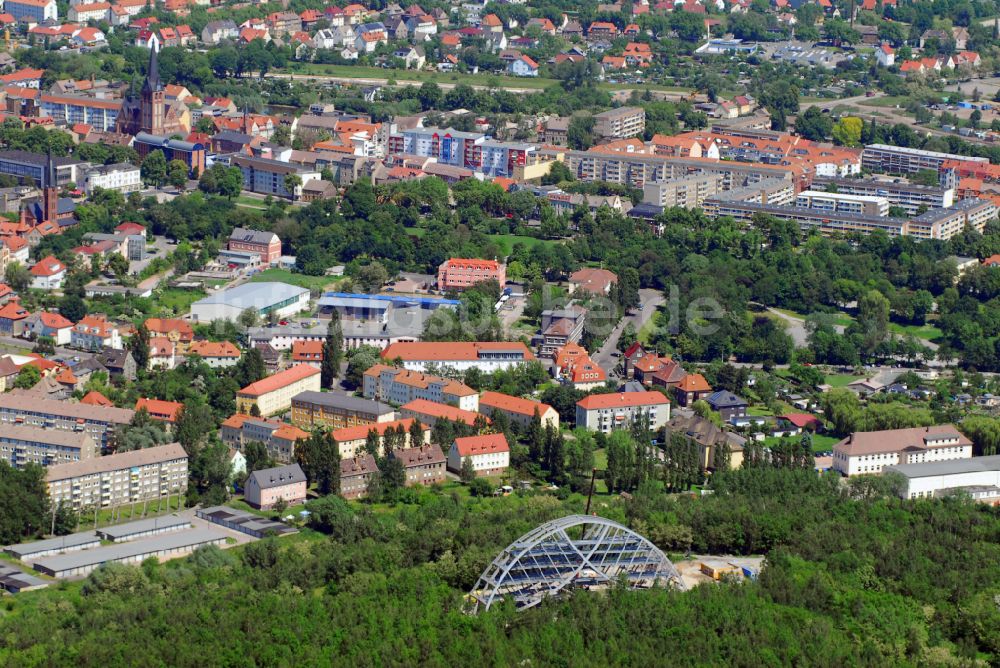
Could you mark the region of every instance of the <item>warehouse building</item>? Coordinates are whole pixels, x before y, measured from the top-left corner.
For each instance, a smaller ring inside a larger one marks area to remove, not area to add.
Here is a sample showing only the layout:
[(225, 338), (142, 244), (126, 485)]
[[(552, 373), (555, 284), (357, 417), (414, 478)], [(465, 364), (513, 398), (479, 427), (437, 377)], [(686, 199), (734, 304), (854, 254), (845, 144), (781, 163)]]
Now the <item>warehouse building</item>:
[(223, 320), (236, 321), (242, 313), (252, 309), (260, 318), (266, 318), (272, 314), (276, 317), (288, 317), (308, 309), (310, 293), (308, 289), (277, 282), (260, 282), (256, 283), (246, 283), (237, 287), (220, 291), (191, 304), (191, 320), (198, 322), (209, 322), (215, 320)]
[(107, 563), (137, 564), (151, 557), (170, 558), (189, 554), (199, 547), (205, 545), (223, 545), (227, 539), (225, 535), (213, 529), (194, 529), (140, 540), (91, 549), (75, 553), (43, 558), (32, 565), (36, 571), (52, 577), (63, 578), (86, 575)]
[(231, 530), (238, 531), (256, 538), (261, 539), (272, 535), (281, 536), (297, 533), (297, 529), (281, 522), (224, 506), (216, 506), (197, 510), (195, 516)]
[(910, 499), (946, 496), (958, 492), (966, 492), (976, 501), (993, 505), (1000, 505), (1000, 455), (914, 464), (903, 464), (884, 468), (882, 473), (898, 473), (906, 479), (906, 486), (900, 490), (900, 497)]
[(12, 594), (16, 594), (21, 592), (41, 589), (47, 587), (50, 583), (34, 576), (27, 574), (12, 566), (5, 564), (0, 564), (0, 591), (5, 591)]

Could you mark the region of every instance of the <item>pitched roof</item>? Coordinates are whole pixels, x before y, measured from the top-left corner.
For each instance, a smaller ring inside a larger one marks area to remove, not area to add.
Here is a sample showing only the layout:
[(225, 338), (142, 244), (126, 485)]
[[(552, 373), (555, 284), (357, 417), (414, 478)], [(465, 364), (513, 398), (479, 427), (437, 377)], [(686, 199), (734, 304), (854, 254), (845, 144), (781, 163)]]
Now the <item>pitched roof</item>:
[(182, 319), (172, 319), (148, 318), (145, 322), (146, 327), (151, 334), (166, 334), (177, 331), (182, 341), (189, 341), (193, 339), (194, 334), (193, 329), (190, 323)]
[(46, 480), (49, 482), (98, 473), (144, 466), (152, 464), (182, 459), (187, 459), (187, 453), (178, 442), (166, 445), (153, 447), (87, 459), (75, 462), (50, 466), (46, 471)]
[(608, 394), (600, 394), (590, 395), (578, 401), (576, 405), (586, 410), (605, 409), (670, 404), (669, 400), (662, 394), (656, 391), (647, 392), (628, 392)]
[(486, 407), (517, 414), (530, 416), (534, 416), (536, 411), (541, 415), (551, 410), (551, 406), (537, 401), (513, 396), (497, 392), (485, 391), (480, 396), (479, 403), (481, 408)]
[(56, 258), (50, 255), (44, 258), (31, 267), (30, 273), (35, 276), (42, 277), (50, 277), (66, 270), (65, 265)]
[(389, 360), (399, 358), (405, 361), (409, 360), (422, 361), (470, 361), (479, 359), (481, 352), (501, 351), (506, 352), (520, 352), (525, 361), (536, 359), (533, 354), (522, 342), (398, 342), (389, 345), (382, 353), (382, 358)]
[(393, 451), (390, 456), (402, 462), (405, 468), (436, 463), (442, 464), (446, 462), (446, 458), (440, 447), (434, 444), (425, 445), (398, 450)]
[(683, 392), (710, 392), (712, 388), (701, 374), (694, 374), (688, 374), (676, 385), (677, 389)]
[(745, 406), (749, 405), (746, 401), (733, 393), (726, 390), (719, 390), (710, 395), (707, 400), (710, 405), (716, 408), (723, 407)]
[(265, 469), (252, 472), (248, 478), (247, 485), (249, 485), (251, 480), (255, 483), (258, 488), (262, 490), (286, 485), (306, 482), (306, 477), (298, 463), (284, 466)]
[(372, 474), (378, 470), (377, 464), (374, 458), (371, 454), (366, 453), (352, 458), (346, 458), (341, 460), (340, 465), (340, 475), (342, 478), (347, 477)]
[(799, 428), (804, 428), (813, 424), (817, 424), (821, 422), (819, 418), (813, 415), (806, 413), (789, 413), (779, 416), (779, 418), (787, 421)]
[(57, 313), (51, 312), (43, 312), (39, 314), (39, 319), (46, 328), (53, 329), (60, 329), (71, 328), (74, 324), (69, 320)]
[(299, 364), (277, 373), (244, 387), (238, 392), (238, 396), (260, 396), (312, 376), (320, 374), (320, 370), (304, 364)]
[(162, 418), (169, 422), (175, 422), (179, 413), (183, 407), (183, 404), (176, 402), (145, 398), (139, 398), (136, 403), (135, 408), (135, 412), (144, 409), (148, 412), (150, 416), (158, 419)]
[(412, 417), (403, 419), (366, 425), (359, 425), (347, 427), (335, 430), (331, 433), (331, 437), (339, 443), (356, 441), (366, 439), (369, 433), (374, 430), (381, 438), (389, 428), (397, 429), (401, 426), (408, 431), (415, 421)]
[(867, 432), (856, 432), (834, 445), (834, 450), (849, 456), (858, 456), (877, 453), (898, 452), (905, 450), (920, 450), (938, 447), (955, 447), (955, 440), (959, 446), (971, 446), (972, 442), (952, 424), (925, 427)]
[(113, 406), (113, 403), (109, 399), (99, 392), (95, 390), (92, 390), (85, 395), (80, 401), (79, 403), (96, 406)]
[(241, 351), (236, 345), (229, 341), (214, 342), (208, 341), (194, 341), (188, 348), (188, 355), (197, 355), (203, 358), (217, 358), (221, 357), (238, 358), (241, 356)]
[(464, 437), (455, 439), (454, 444), (460, 456), (464, 457), (505, 452), (509, 452), (509, 446), (505, 437), (501, 432), (496, 434), (488, 434), (477, 436)]
[(400, 409), (404, 413), (408, 411), (420, 415), (429, 416), (438, 419), (447, 419), (456, 422), (461, 422), (471, 426), (481, 414), (476, 412), (460, 409), (456, 407), (423, 399), (415, 399), (403, 405)]

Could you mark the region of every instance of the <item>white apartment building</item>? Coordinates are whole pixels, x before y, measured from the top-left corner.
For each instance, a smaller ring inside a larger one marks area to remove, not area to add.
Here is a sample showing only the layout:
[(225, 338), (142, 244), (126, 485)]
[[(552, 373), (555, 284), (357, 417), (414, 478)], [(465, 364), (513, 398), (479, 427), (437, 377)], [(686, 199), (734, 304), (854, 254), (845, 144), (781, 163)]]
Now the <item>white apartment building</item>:
[(972, 458), (972, 443), (953, 424), (926, 427), (868, 432), (856, 432), (833, 447), (833, 468), (845, 476), (881, 473), (885, 467), (906, 464), (915, 464)]
[(508, 444), (504, 435), (501, 433), (467, 437), (455, 439), (449, 451), (447, 458), (447, 468), (454, 472), (460, 472), (465, 459), (471, 459), (473, 469), (477, 476), (495, 476), (503, 474), (509, 466), (510, 453)]
[(815, 210), (862, 215), (881, 216), (888, 216), (890, 205), (888, 198), (869, 195), (855, 195), (808, 190), (799, 193), (796, 199), (796, 206)]
[(910, 499), (938, 497), (958, 491), (966, 492), (975, 500), (995, 505), (1000, 504), (1000, 455), (994, 455), (967, 459), (917, 464), (907, 464), (885, 468), (886, 473), (893, 472), (902, 475), (906, 481), (906, 487), (900, 491), (900, 497)]
[(399, 405), (404, 405), (415, 399), (423, 399), (434, 402), (454, 405), (463, 410), (479, 411), (479, 394), (472, 388), (460, 382), (438, 376), (377, 364), (365, 372), (363, 381), (363, 397)]
[(126, 194), (139, 191), (142, 186), (140, 168), (128, 163), (117, 163), (117, 164), (98, 166), (87, 171), (84, 176), (83, 187), (89, 197), (98, 188), (105, 190), (113, 190)]

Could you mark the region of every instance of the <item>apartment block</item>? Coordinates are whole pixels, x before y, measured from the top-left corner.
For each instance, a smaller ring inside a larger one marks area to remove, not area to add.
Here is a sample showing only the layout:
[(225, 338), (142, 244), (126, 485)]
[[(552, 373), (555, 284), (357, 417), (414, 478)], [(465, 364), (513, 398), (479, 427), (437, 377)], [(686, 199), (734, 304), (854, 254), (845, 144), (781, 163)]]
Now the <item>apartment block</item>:
[(134, 416), (134, 411), (127, 409), (99, 406), (48, 399), (16, 390), (5, 394), (0, 394), (0, 430), (6, 431), (9, 427), (21, 425), (60, 431), (83, 433), (91, 438), (96, 447), (103, 448), (107, 446), (117, 426), (129, 424)]
[(883, 197), (889, 201), (890, 206), (897, 206), (904, 210), (907, 215), (917, 215), (918, 209), (949, 208), (955, 203), (955, 190), (951, 188), (898, 183), (874, 180), (835, 178), (826, 178), (820, 177), (813, 180), (813, 187), (818, 190), (827, 190), (832, 186), (839, 193), (847, 195), (863, 195)]
[(490, 391), (484, 391), (479, 398), (479, 410), (485, 415), (492, 417), (499, 413), (503, 413), (512, 424), (516, 424), (523, 428), (527, 428), (532, 423), (537, 413), (543, 426), (551, 425), (555, 428), (559, 429), (559, 415), (552, 406), (533, 400)]
[(418, 484), (426, 486), (445, 482), (446, 478), (446, 458), (439, 446), (430, 444), (422, 446), (393, 451), (389, 456), (400, 461), (405, 469), (405, 486), (410, 486)]
[(701, 207), (706, 198), (717, 194), (722, 191), (724, 179), (720, 174), (707, 174), (688, 177), (665, 182), (648, 183), (643, 186), (643, 202), (667, 208), (676, 207), (691, 209)]
[(314, 391), (305, 391), (294, 396), (291, 401), (291, 420), (294, 424), (304, 428), (319, 426), (335, 429), (360, 425), (369, 425), (391, 421), (396, 417), (392, 407), (382, 403), (339, 394)]
[(834, 212), (873, 216), (888, 216), (890, 204), (887, 198), (870, 195), (856, 195), (808, 190), (797, 194), (795, 206), (821, 211)]
[(450, 368), (460, 372), (475, 367), (486, 374), (499, 370), (504, 370), (527, 363), (536, 359), (533, 353), (521, 342), (400, 342), (392, 344), (383, 350), (381, 357), (386, 361), (399, 359), (405, 369), (423, 371), (430, 365)]
[(604, 139), (624, 139), (642, 135), (645, 128), (645, 110), (640, 107), (623, 107), (602, 112), (594, 115), (594, 131), (596, 135)]
[(458, 381), (423, 373), (377, 364), (365, 372), (363, 380), (363, 395), (367, 398), (399, 405), (405, 404), (415, 399), (424, 399), (440, 403), (452, 404), (464, 410), (478, 411), (479, 403), (478, 393), (472, 388)]
[(910, 174), (925, 170), (939, 171), (943, 163), (953, 161), (964, 163), (989, 164), (989, 158), (963, 156), (954, 154), (877, 144), (867, 145), (862, 154), (862, 168), (875, 172), (883, 172), (897, 174)]
[(5, 461), (15, 468), (21, 468), (30, 463), (47, 466), (78, 461), (94, 457), (97, 453), (93, 439), (85, 432), (42, 428), (15, 424), (6, 426), (0, 429), (0, 461)]
[(374, 431), (379, 440), (379, 454), (384, 454), (385, 435), (389, 429), (397, 430), (402, 427), (406, 434), (403, 440), (404, 448), (412, 448), (419, 447), (429, 442), (430, 436), (430, 427), (421, 423), (422, 440), (414, 441), (409, 434), (412, 426), (416, 420), (412, 418), (405, 418), (399, 420), (347, 427), (335, 430), (331, 433), (331, 437), (336, 441), (341, 458), (353, 458), (364, 453), (369, 434)]
[(959, 459), (968, 459), (972, 457), (972, 442), (952, 424), (934, 426), (869, 432), (855, 432), (833, 446), (833, 468), (845, 476), (881, 473), (885, 467), (898, 465), (938, 462)]
[(662, 394), (655, 391), (649, 392), (627, 392), (612, 394), (589, 395), (576, 403), (576, 425), (592, 431), (607, 433), (619, 429), (628, 429), (637, 419), (647, 422), (649, 429), (657, 430), (670, 420), (670, 401)]
[(238, 413), (251, 414), (255, 406), (261, 416), (270, 416), (289, 410), (293, 397), (307, 391), (320, 392), (320, 370), (306, 365), (296, 365), (279, 372), (241, 389), (236, 395), (236, 407)]
[(98, 507), (118, 506), (183, 494), (186, 490), (188, 479), (188, 455), (179, 444), (175, 443), (48, 467), (46, 477), (50, 498), (54, 506), (64, 503), (78, 511)]
[(405, 155), (436, 158), (438, 163), (477, 170), (482, 166), (482, 145), (486, 140), (486, 135), (480, 133), (459, 131), (449, 128), (414, 128), (388, 136), (388, 155)]
[(502, 288), (506, 282), (506, 266), (495, 260), (452, 258), (439, 265), (437, 282), (439, 290), (463, 290), (485, 281), (496, 281)]

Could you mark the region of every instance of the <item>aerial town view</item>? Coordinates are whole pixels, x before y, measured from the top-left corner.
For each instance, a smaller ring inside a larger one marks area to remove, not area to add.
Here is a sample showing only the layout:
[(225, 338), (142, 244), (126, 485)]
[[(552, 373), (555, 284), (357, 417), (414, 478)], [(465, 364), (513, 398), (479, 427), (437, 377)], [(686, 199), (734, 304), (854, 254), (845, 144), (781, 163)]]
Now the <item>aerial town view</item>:
[(388, 0), (1, 0), (0, 39), (0, 667), (685, 666), (1000, 666), (1000, 0), (428, 0), (404, 6)]

